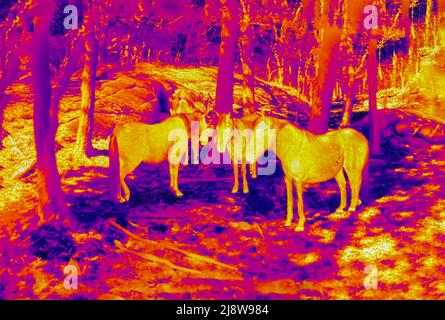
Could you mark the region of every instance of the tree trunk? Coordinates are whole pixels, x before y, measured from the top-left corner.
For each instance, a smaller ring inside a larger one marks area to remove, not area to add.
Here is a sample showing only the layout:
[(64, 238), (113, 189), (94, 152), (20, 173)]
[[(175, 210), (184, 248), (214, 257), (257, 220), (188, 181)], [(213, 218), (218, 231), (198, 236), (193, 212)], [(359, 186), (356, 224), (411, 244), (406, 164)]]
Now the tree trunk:
[(303, 0), (302, 2), (302, 6), (308, 25), (312, 26), (315, 16), (315, 7), (314, 0)]
[(425, 35), (426, 41), (425, 46), (430, 47), (434, 46), (435, 41), (434, 40), (434, 28), (432, 19), (433, 9), (433, 0), (426, 0), (426, 7), (425, 28)]
[(94, 32), (91, 32), (86, 35), (85, 46), (86, 53), (85, 54), (85, 63), (82, 78), (81, 90), (82, 96), (81, 102), (79, 124), (76, 142), (76, 152), (78, 156), (87, 156), (92, 150), (92, 134), (94, 115), (95, 93), (95, 82), (99, 47)]
[(255, 112), (255, 104), (254, 65), (253, 61), (254, 49), (253, 45), (254, 37), (254, 32), (250, 17), (251, 17), (251, 9), (249, 4), (247, 4), (243, 1), (241, 1), (243, 9), (243, 18), (241, 26), (242, 35), (240, 39), (241, 47), (241, 58), (243, 78), (243, 115), (251, 114)]
[(438, 6), (438, 39), (439, 45), (444, 46), (445, 46), (445, 1), (443, 1), (439, 0), (437, 4)]
[(367, 80), (368, 78), (369, 96), (369, 119), (370, 121), (369, 126), (370, 148), (371, 155), (376, 156), (381, 155), (380, 142), (380, 137), (379, 122), (377, 106), (377, 87), (378, 83), (377, 74), (377, 43), (378, 41), (376, 35), (370, 35), (369, 43), (368, 48), (368, 73)]
[(312, 103), (312, 111), (308, 128), (312, 132), (318, 134), (325, 133), (328, 129), (328, 124), (334, 87), (336, 82), (336, 71), (340, 60), (336, 58), (339, 54), (339, 46), (341, 35), (341, 31), (336, 27), (330, 27), (325, 33), (320, 47), (319, 60), (318, 64), (319, 68), (318, 73), (314, 82), (311, 99)]
[(235, 63), (234, 58), (235, 54), (236, 32), (237, 32), (238, 12), (237, 8), (238, 4), (236, 0), (221, 0), (222, 11), (221, 32), (221, 40), (219, 56), (219, 65), (217, 77), (216, 95), (215, 108), (218, 113), (231, 113), (233, 110), (233, 98), (234, 76)]
[(346, 73), (348, 78), (343, 82), (345, 82), (344, 97), (344, 104), (342, 121), (339, 127), (349, 127), (351, 122), (353, 107), (353, 102), (355, 94), (355, 79), (354, 70), (352, 64), (350, 64), (347, 69)]
[(39, 13), (34, 20), (33, 50), (31, 54), (31, 66), (32, 82), (34, 94), (34, 136), (36, 148), (37, 166), (39, 179), (38, 190), (40, 201), (40, 216), (43, 221), (47, 221), (53, 218), (57, 218), (68, 213), (68, 209), (63, 198), (55, 153), (55, 137), (57, 125), (57, 110), (52, 107), (51, 100), (50, 64), (49, 53), (49, 26), (55, 7), (55, 1), (42, 0), (38, 3), (43, 9), (35, 11)]
[(278, 76), (277, 83), (280, 85), (284, 85), (284, 70), (283, 61), (280, 57), (276, 49), (273, 49), (273, 54), (276, 61), (277, 66)]
[(410, 22), (409, 12), (410, 10), (410, 0), (402, 0), (401, 9), (401, 19), (402, 27), (403, 27), (405, 31), (405, 35), (407, 43), (408, 55), (410, 50), (411, 45), (411, 41)]
[[(21, 23), (20, 19), (14, 19), (14, 17), (8, 17), (11, 19), (4, 21), (0, 31), (3, 35), (0, 40), (0, 57), (1, 61), (0, 63), (1, 67), (0, 86), (0, 149), (3, 149), (3, 140), (7, 134), (3, 126), (4, 111), (7, 102), (6, 91), (7, 87), (14, 81), (18, 74), (21, 63), (19, 57), (21, 46), (21, 40), (22, 34), (15, 32)], [(24, 7), (19, 7), (19, 15), (23, 16)]]
[(6, 131), (5, 131), (3, 126), (4, 110), (6, 106), (7, 101), (6, 92), (7, 87), (12, 83), (17, 74), (19, 70), (20, 65), (20, 61), (18, 57), (16, 52), (12, 51), (6, 52), (6, 49), (1, 56), (2, 62), (2, 74), (0, 80), (0, 149), (4, 148), (3, 147), (3, 139), (6, 135)]

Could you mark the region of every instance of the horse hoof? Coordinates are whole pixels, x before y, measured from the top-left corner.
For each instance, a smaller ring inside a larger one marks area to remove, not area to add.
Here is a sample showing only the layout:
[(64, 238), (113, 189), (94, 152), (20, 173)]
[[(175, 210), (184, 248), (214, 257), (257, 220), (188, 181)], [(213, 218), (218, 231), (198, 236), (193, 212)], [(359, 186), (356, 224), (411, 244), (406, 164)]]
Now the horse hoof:
[(346, 212), (346, 208), (337, 208), (335, 212), (337, 214), (342, 214)]
[(239, 193), (237, 192), (239, 191), (238, 188), (233, 188), (232, 191), (233, 194)]
[(359, 207), (362, 203), (361, 199), (360, 201), (359, 199), (357, 202), (357, 205), (353, 207), (352, 205), (348, 210), (350, 212), (354, 212), (358, 209), (356, 208)]
[(304, 225), (298, 225), (295, 229), (296, 232), (300, 232), (304, 231)]
[(249, 189), (247, 188), (243, 188), (243, 192), (244, 194), (248, 194), (249, 193)]
[(182, 197), (185, 195), (180, 191), (176, 191), (175, 194), (177, 197)]
[(285, 226), (286, 227), (290, 227), (292, 224), (292, 222), (286, 221)]
[(130, 197), (129, 193), (128, 195), (120, 196), (118, 200), (119, 202), (119, 203), (123, 204), (124, 203), (129, 202), (130, 198)]

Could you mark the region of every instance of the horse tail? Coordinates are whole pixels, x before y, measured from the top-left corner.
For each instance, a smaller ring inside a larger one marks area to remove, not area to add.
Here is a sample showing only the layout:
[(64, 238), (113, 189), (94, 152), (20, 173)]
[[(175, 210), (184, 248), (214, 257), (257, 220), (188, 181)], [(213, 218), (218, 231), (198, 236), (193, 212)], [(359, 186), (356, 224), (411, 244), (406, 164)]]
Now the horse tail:
[(117, 140), (115, 133), (111, 135), (109, 146), (109, 163), (111, 194), (113, 202), (119, 202), (119, 196), (121, 192), (120, 173), (120, 169), (119, 156)]
[(361, 175), (360, 193), (362, 196), (365, 203), (369, 203), (369, 157), (370, 153), (368, 141), (364, 135), (353, 129), (347, 128), (345, 129), (340, 129), (340, 135), (339, 135), (341, 147), (344, 154), (348, 156), (348, 159), (345, 159), (346, 163), (345, 169), (349, 179), (352, 179), (348, 174), (357, 175)]

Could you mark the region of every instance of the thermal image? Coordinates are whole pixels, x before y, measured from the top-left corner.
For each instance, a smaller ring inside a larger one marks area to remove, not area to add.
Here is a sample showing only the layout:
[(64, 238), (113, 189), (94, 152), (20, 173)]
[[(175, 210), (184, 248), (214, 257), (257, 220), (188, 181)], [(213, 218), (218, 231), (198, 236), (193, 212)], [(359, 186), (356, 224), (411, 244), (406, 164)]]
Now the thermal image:
[[(281, 300), (445, 300), (445, 0), (0, 0), (0, 300), (230, 300), (268, 301)], [(226, 303), (218, 308), (220, 315), (267, 315), (270, 305), (252, 303), (241, 305)], [(213, 308), (182, 303), (171, 314), (211, 316)]]

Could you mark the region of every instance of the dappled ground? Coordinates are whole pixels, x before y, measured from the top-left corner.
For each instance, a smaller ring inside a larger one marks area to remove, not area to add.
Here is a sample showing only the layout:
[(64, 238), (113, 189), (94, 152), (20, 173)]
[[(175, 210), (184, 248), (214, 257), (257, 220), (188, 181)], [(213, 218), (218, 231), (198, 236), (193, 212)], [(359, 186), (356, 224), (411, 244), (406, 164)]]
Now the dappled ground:
[[(185, 196), (178, 200), (168, 189), (168, 164), (160, 166), (141, 165), (129, 178), (131, 201), (124, 205), (115, 205), (109, 199), (108, 156), (99, 156), (80, 161), (72, 157), (79, 101), (79, 80), (72, 83), (62, 103), (61, 126), (58, 135), (59, 148), (58, 157), (64, 192), (74, 217), (71, 222), (56, 222), (37, 228), (35, 173), (24, 173), (33, 163), (31, 103), (25, 78), (24, 83), (13, 87), (5, 117), (5, 129), (11, 133), (5, 140), (5, 149), (1, 151), (0, 226), (0, 298), (148, 299), (205, 298), (236, 299), (445, 299), (445, 201), (443, 197), (445, 182), (445, 145), (428, 143), (416, 133), (402, 135), (393, 123), (384, 128), (383, 156), (370, 160), (367, 203), (355, 213), (341, 217), (332, 213), (339, 204), (339, 192), (334, 181), (307, 188), (305, 194), (307, 221), (305, 232), (297, 233), (285, 226), (285, 188), (280, 165), (275, 175), (249, 179), (251, 194), (231, 194), (232, 182), (231, 165), (190, 165), (180, 169), (179, 185)], [(214, 92), (215, 69), (205, 68), (187, 69), (142, 65), (124, 75), (109, 70), (103, 73), (98, 96), (94, 146), (99, 149), (107, 149), (107, 137), (115, 123), (128, 121), (124, 112), (134, 110), (129, 117), (139, 119), (154, 112), (154, 104), (142, 105), (131, 98), (146, 81), (169, 81), (168, 88), (184, 82), (192, 92)], [(307, 109), (302, 99), (291, 91), (262, 83), (257, 88), (263, 110), (305, 125), (307, 119)], [(79, 268), (79, 290), (65, 290), (63, 269), (69, 263)], [(369, 270), (375, 270), (378, 282), (376, 290), (364, 286)], [(354, 126), (363, 128), (360, 121), (367, 114), (358, 112), (354, 117)], [(120, 80), (119, 90), (110, 89), (110, 79)], [(331, 121), (333, 128), (339, 122), (339, 112), (334, 112)], [(288, 111), (272, 106), (285, 104)], [(235, 100), (239, 99), (240, 92), (237, 86)]]

